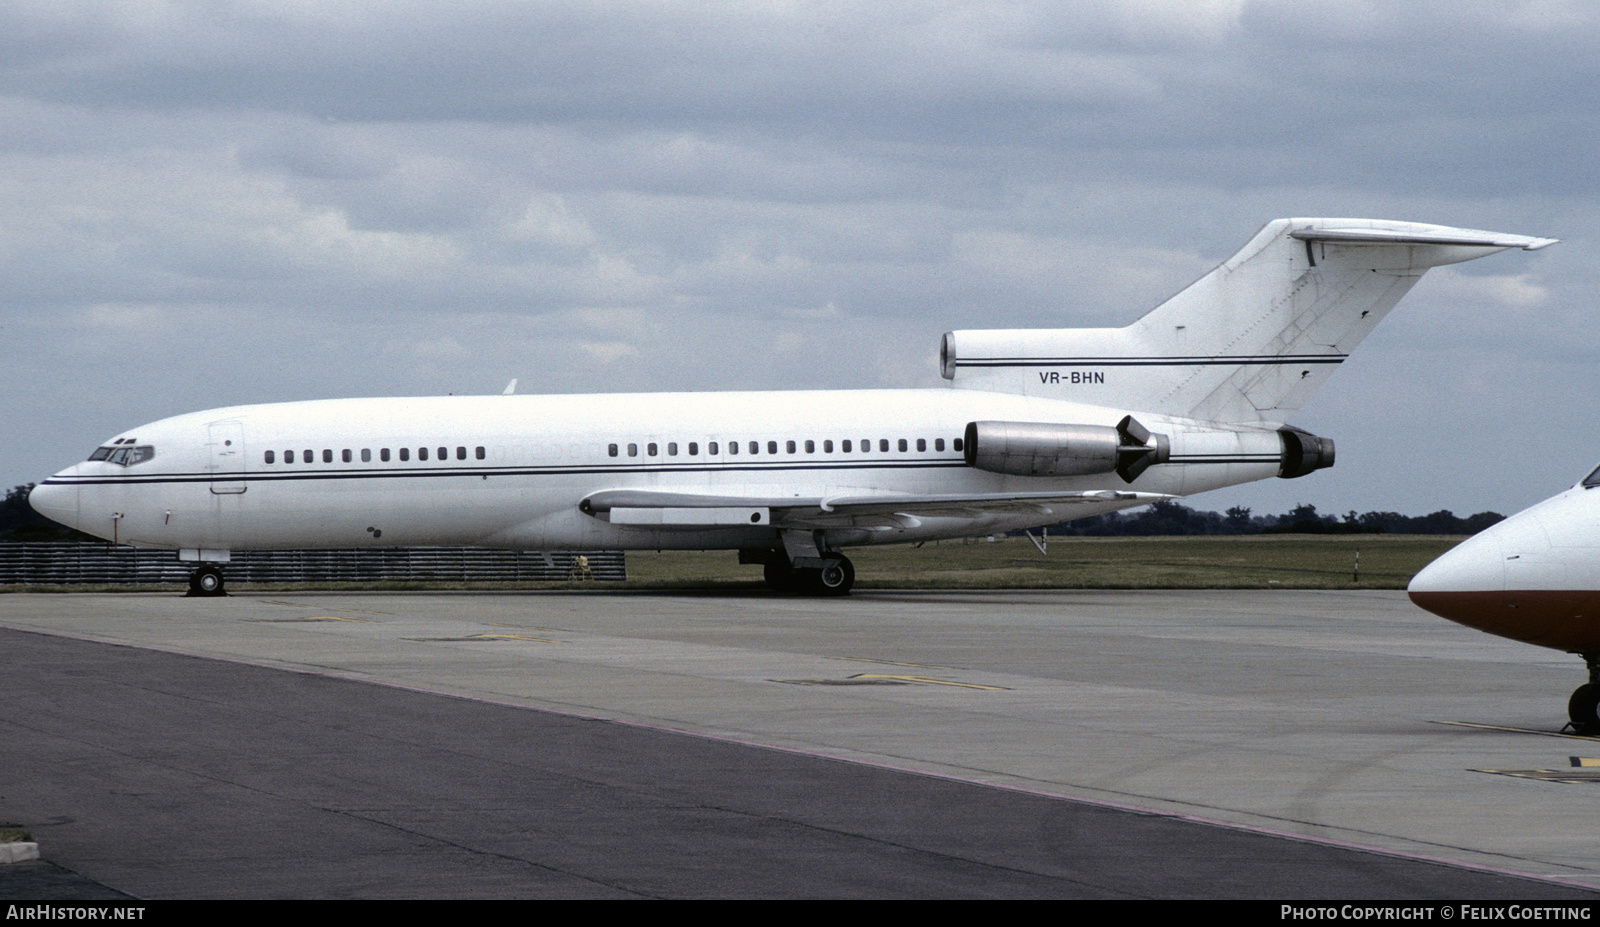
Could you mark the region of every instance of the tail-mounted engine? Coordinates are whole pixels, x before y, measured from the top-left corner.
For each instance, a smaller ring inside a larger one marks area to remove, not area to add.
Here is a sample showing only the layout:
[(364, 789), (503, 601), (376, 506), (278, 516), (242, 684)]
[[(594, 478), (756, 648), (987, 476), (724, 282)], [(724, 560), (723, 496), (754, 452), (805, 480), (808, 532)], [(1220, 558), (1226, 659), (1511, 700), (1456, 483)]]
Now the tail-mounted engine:
[(1166, 435), (1153, 434), (1128, 415), (1116, 427), (1076, 424), (1012, 422), (972, 422), (967, 425), (963, 451), (968, 465), (991, 472), (1025, 476), (1075, 476), (1114, 472), (1130, 483), (1148, 467), (1169, 460), (1171, 445)]
[[(989, 472), (1032, 477), (1072, 477), (1114, 472), (1130, 484), (1152, 465), (1171, 463), (1203, 468), (1257, 468), (1249, 480), (1270, 476), (1274, 466), (1278, 477), (1295, 478), (1334, 465), (1334, 442), (1287, 425), (1274, 430), (1233, 427), (1184, 427), (1171, 434), (1154, 434), (1129, 415), (1114, 427), (1078, 424), (988, 421), (968, 423), (963, 448), (966, 464)], [(1240, 481), (1233, 477), (1217, 485)]]
[(1316, 470), (1334, 466), (1335, 449), (1333, 440), (1320, 437), (1291, 426), (1285, 426), (1277, 430), (1282, 442), (1282, 459), (1278, 476), (1282, 478), (1294, 478), (1306, 475)]

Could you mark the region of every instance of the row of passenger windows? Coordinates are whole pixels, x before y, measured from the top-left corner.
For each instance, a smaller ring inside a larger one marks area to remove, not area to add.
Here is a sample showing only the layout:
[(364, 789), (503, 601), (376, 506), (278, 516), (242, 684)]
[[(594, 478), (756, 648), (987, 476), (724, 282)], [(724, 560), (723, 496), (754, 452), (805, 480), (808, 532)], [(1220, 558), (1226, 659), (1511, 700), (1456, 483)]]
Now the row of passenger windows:
[[(451, 459), (451, 448), (442, 446), (436, 448), (420, 447), (415, 450), (416, 461), (428, 461), (432, 458), (443, 462)], [(290, 449), (282, 452), (284, 464), (293, 464), (297, 462), (310, 464), (317, 462), (317, 451), (310, 449), (298, 451)], [(355, 462), (358, 456), (361, 462), (371, 462), (374, 458), (374, 451), (368, 447), (358, 450), (344, 449), (338, 452), (340, 461), (347, 463)], [(323, 448), (320, 452), (321, 463), (331, 463), (335, 462), (335, 450)], [(412, 460), (412, 448), (402, 447), (397, 450), (397, 460), (404, 462)], [(380, 448), (376, 453), (378, 462), (387, 462), (391, 460), (391, 448)], [(468, 448), (459, 446), (454, 449), (454, 460), (468, 460)], [(478, 446), (473, 449), (473, 457), (478, 460), (486, 460), (486, 447)], [(277, 452), (268, 449), (264, 454), (264, 462), (271, 465), (276, 462)]]
[[(312, 449), (282, 451), (282, 463), (287, 464), (319, 462), (334, 463), (336, 459), (345, 463), (377, 461), (412, 461), (414, 452), (416, 461), (452, 460), (452, 448), (441, 446), (436, 448), (422, 447), (415, 448), (401, 447), (392, 453), (390, 448), (352, 450)], [(887, 453), (892, 450), (928, 452), (930, 445), (935, 452), (946, 451), (947, 439), (882, 439), (851, 440), (788, 440), (781, 443), (782, 452), (788, 454), (816, 454), (819, 448), (825, 454), (841, 453)], [(781, 442), (774, 440), (763, 442), (753, 440), (743, 444), (737, 441), (688, 442), (680, 447), (678, 442), (664, 443), (665, 456), (680, 456), (680, 450), (688, 456), (700, 456), (703, 448), (707, 456), (729, 455), (779, 455)], [(655, 441), (643, 444), (629, 443), (625, 445), (626, 457), (638, 457), (642, 453), (649, 457), (662, 456), (663, 445)], [(467, 460), (469, 451), (466, 446), (456, 446), (453, 455), (454, 460)], [(613, 443), (608, 446), (609, 457), (621, 457), (625, 446)], [(265, 450), (264, 464), (277, 464), (279, 451)], [(486, 447), (478, 446), (472, 449), (473, 459), (486, 460)], [(952, 451), (963, 451), (963, 439), (955, 438), (949, 442)]]
[[(927, 452), (930, 443), (928, 439), (920, 438), (913, 440), (902, 438), (894, 440), (876, 438), (876, 450), (881, 453), (890, 452), (892, 446), (900, 452), (908, 452), (914, 444), (916, 452)], [(837, 442), (838, 453), (871, 453), (874, 449), (874, 439), (853, 440), (845, 439)], [(725, 449), (727, 456), (741, 455), (741, 443), (737, 441), (720, 442), (711, 441), (704, 444), (706, 456), (718, 456)], [(818, 453), (819, 442), (812, 440), (802, 441), (788, 440), (781, 443), (785, 454), (799, 454), (802, 446), (806, 454)], [(760, 455), (764, 449), (761, 441), (750, 441), (743, 446), (749, 455)], [(661, 456), (661, 445), (655, 442), (643, 444), (644, 456)], [(688, 441), (684, 446), (687, 456), (700, 456), (701, 443)], [(780, 454), (780, 441), (768, 440), (764, 447), (766, 455)], [(822, 440), (820, 444), (821, 452), (827, 454), (836, 453), (836, 442), (832, 440)], [(679, 456), (681, 446), (676, 442), (666, 442), (665, 456)], [(627, 457), (640, 456), (641, 445), (629, 442), (625, 447)], [(608, 446), (609, 457), (620, 457), (624, 446), (613, 443)], [(931, 443), (934, 451), (941, 452), (946, 449), (946, 439), (937, 437)], [(955, 438), (951, 443), (952, 450), (959, 452), (963, 450), (963, 439)]]

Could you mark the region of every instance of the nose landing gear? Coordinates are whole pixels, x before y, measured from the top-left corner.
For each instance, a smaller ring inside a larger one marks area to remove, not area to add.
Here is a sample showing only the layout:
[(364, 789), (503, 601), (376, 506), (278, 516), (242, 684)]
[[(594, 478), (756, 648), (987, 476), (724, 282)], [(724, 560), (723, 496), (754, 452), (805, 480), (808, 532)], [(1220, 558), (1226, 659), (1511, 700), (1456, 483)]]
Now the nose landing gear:
[(226, 595), (224, 575), (221, 568), (213, 564), (203, 564), (190, 574), (189, 589), (186, 595), (193, 597), (213, 597)]
[(1586, 653), (1582, 655), (1588, 667), (1590, 681), (1576, 689), (1570, 698), (1568, 707), (1570, 724), (1575, 733), (1590, 735), (1600, 734), (1600, 654)]

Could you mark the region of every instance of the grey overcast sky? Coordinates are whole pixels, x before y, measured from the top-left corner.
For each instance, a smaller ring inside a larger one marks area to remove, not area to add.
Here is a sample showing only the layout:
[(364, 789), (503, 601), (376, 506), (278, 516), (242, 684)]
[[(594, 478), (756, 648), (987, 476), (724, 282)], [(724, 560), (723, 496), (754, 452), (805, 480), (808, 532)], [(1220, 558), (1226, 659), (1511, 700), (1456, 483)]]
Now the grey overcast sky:
[(120, 430), (172, 414), (232, 404), (349, 396), (497, 393), (514, 377), (521, 392), (554, 392), (938, 386), (938, 336), (949, 328), (1121, 326), (1233, 253), (1266, 221), (1281, 216), (1352, 216), (1429, 222), (1561, 238), (1561, 245), (1432, 271), (1294, 422), (1339, 443), (1335, 469), (1193, 497), (1191, 506), (1277, 513), (1304, 501), (1324, 512), (1514, 511), (1571, 484), (1600, 459), (1594, 384), (1600, 360), (1593, 310), (1600, 254), (1600, 5), (1586, 0), (939, 2), (615, 2), (11, 0), (0, 7), (0, 380), (0, 483), (42, 480)]

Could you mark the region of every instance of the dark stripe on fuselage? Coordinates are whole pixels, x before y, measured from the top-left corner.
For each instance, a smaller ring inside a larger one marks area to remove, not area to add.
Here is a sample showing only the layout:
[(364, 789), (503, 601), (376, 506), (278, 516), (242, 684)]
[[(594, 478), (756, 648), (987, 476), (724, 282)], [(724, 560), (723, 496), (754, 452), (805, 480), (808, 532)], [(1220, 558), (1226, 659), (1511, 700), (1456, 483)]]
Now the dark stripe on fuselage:
[(456, 477), (600, 475), (658, 473), (697, 473), (882, 470), (891, 469), (968, 469), (963, 458), (951, 460), (789, 464), (732, 464), (628, 465), (467, 468), (312, 470), (292, 472), (270, 472), (180, 473), (83, 477), (52, 477), (43, 481), (43, 485), (69, 486), (233, 482), (276, 482), (287, 481)]
[(1340, 364), (1348, 355), (1271, 355), (1218, 357), (1212, 356), (1180, 357), (1058, 357), (1054, 358), (1030, 357), (960, 358), (955, 361), (955, 367), (1097, 366), (1173, 366), (1177, 367), (1221, 365), (1233, 366), (1323, 364)]
[[(722, 473), (825, 472), (885, 470), (971, 469), (961, 457), (951, 460), (905, 461), (862, 461), (800, 464), (782, 463), (695, 463), (640, 465), (545, 466), (442, 468), (264, 471), (209, 473), (179, 473), (46, 478), (41, 485), (72, 486), (111, 485), (149, 485), (227, 482), (231, 483), (468, 477), (515, 477), (673, 473)], [(1246, 455), (1196, 455), (1173, 455), (1168, 464), (1275, 464), (1281, 462), (1278, 454)]]

